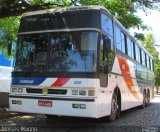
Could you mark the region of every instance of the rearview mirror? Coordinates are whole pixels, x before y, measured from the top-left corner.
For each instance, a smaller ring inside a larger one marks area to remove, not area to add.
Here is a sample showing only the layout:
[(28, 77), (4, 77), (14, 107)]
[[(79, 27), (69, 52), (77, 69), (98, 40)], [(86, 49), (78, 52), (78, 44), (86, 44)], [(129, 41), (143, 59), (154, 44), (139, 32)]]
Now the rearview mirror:
[(103, 43), (104, 49), (104, 51), (107, 52), (111, 52), (111, 40), (107, 38), (104, 38), (103, 42), (104, 44)]

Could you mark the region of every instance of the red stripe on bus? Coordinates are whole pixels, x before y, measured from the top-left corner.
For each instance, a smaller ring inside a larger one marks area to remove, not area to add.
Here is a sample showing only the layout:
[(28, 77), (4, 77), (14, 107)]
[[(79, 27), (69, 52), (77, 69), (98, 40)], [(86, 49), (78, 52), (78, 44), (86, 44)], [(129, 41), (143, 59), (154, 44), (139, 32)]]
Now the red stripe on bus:
[(59, 78), (50, 86), (55, 86), (60, 87), (67, 83), (69, 80), (69, 78)]
[(127, 61), (128, 60), (126, 60), (120, 56), (118, 56), (118, 59), (121, 71), (125, 82), (129, 90), (133, 96), (137, 99), (139, 99), (138, 93), (136, 92), (133, 81), (132, 80), (131, 74), (130, 71), (129, 65)]

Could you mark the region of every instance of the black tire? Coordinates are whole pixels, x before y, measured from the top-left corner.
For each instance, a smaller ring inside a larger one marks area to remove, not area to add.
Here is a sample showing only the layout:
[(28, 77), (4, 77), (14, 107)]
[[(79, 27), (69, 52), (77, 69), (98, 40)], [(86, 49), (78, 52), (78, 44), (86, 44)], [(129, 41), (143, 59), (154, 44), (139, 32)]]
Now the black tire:
[(117, 117), (115, 118), (119, 119), (121, 114), (121, 98), (122, 97), (118, 96), (118, 104)]
[(146, 107), (146, 93), (147, 92), (143, 91), (143, 101), (141, 106), (139, 107), (142, 109)]
[(108, 117), (108, 120), (111, 122), (115, 120), (117, 120), (115, 119), (120, 117), (120, 113), (121, 109), (120, 111), (120, 106), (118, 102), (120, 102), (118, 100), (118, 96), (114, 91), (113, 97), (112, 95), (111, 109), (111, 113)]
[(150, 94), (149, 90), (146, 94), (146, 106), (149, 106), (150, 100)]

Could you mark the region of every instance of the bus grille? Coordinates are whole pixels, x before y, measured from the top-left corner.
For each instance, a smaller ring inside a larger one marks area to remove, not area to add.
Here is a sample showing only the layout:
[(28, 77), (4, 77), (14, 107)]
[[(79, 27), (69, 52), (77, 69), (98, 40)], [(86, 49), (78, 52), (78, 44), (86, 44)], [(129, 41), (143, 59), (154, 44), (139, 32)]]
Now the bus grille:
[[(58, 94), (65, 95), (67, 92), (67, 90), (53, 89), (48, 89), (48, 94)], [(27, 88), (26, 91), (28, 93), (32, 93), (43, 94), (42, 90), (43, 92), (43, 89), (36, 89), (38, 88), (35, 89), (31, 88)]]

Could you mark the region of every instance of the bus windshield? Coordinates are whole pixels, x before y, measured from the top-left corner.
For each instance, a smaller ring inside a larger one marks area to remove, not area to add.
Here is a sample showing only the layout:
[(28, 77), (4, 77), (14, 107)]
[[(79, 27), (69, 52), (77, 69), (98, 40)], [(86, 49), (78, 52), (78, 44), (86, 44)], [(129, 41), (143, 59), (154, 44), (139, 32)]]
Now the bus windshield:
[(23, 35), (19, 36), (19, 39), (17, 49), (15, 66), (14, 71), (23, 72), (95, 72), (96, 70), (97, 54), (97, 50), (98, 34), (99, 33), (90, 31), (86, 32), (87, 31), (83, 32), (77, 32), (63, 33), (37, 34)]

